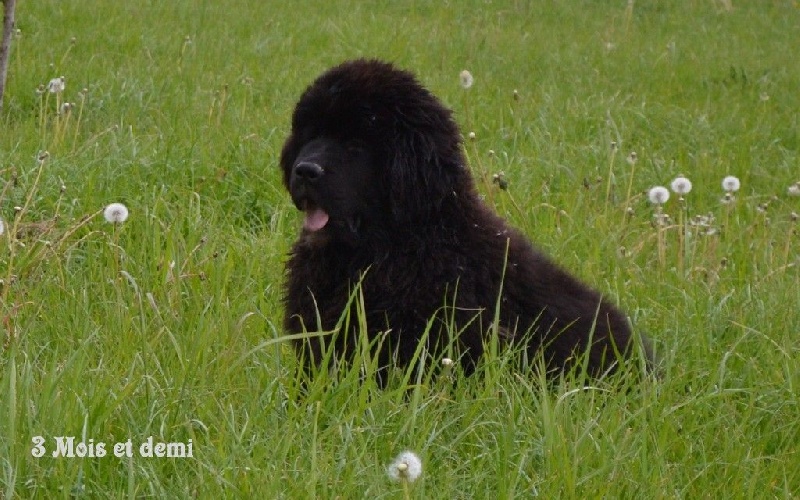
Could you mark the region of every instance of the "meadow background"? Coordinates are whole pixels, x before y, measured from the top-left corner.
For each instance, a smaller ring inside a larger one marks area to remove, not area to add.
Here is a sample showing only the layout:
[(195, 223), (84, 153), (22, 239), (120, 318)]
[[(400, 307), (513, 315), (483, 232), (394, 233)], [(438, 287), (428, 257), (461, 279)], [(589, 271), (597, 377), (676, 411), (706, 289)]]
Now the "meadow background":
[[(800, 494), (800, 282), (798, 235), (800, 200), (790, 187), (799, 181), (800, 9), (795, 1), (476, 1), (451, 2), (269, 1), (209, 2), (183, 0), (126, 2), (37, 0), (19, 2), (5, 104), (0, 125), (0, 395), (0, 498), (104, 497), (419, 498), (756, 498), (794, 498)], [(488, 202), (561, 262), (623, 304), (636, 328), (652, 336), (662, 360), (662, 379), (635, 385), (619, 380), (598, 381), (586, 390), (569, 377), (548, 386), (494, 358), (484, 377), (428, 380), (413, 368), (383, 392), (360, 382), (356, 368), (332, 380), (320, 376), (300, 398), (292, 350), (280, 340), (282, 264), (301, 221), (280, 184), (277, 162), (293, 103), (316, 74), (345, 58), (378, 56), (410, 69), (453, 110), (464, 132), (476, 135), (464, 143), (479, 185)], [(193, 458), (115, 458), (110, 444), (131, 439), (135, 446), (150, 437), (163, 442), (193, 442)], [(108, 457), (78, 459), (31, 456), (36, 435), (52, 450), (55, 436), (107, 442)], [(656, 219), (645, 192), (681, 174), (694, 184), (682, 203), (674, 193), (662, 209), (671, 219)], [(421, 456), (424, 474), (406, 489), (387, 478), (386, 466), (406, 448)], [(131, 217), (114, 226), (100, 212), (110, 202), (126, 203)], [(742, 182), (731, 203), (724, 203), (721, 180), (735, 174)], [(67, 87), (57, 95), (39, 87), (62, 75)], [(459, 86), (459, 73), (466, 68), (475, 78), (468, 91)]]

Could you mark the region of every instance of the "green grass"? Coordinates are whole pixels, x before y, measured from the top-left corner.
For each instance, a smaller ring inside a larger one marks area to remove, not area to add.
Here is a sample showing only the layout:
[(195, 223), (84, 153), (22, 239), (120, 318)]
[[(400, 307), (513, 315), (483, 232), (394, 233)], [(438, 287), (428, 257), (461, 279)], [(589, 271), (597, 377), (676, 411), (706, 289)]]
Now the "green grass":
[[(672, 498), (791, 498), (800, 494), (800, 240), (797, 217), (800, 201), (786, 192), (800, 177), (798, 114), (800, 9), (791, 1), (734, 2), (732, 11), (712, 0), (641, 2), (381, 2), (68, 2), (20, 2), (4, 112), (0, 119), (0, 280), (0, 498), (123, 497), (402, 498), (405, 488), (387, 479), (386, 466), (404, 449), (422, 457), (424, 474), (406, 490), (413, 498)], [(663, 380), (632, 388), (605, 380), (584, 391), (568, 379), (546, 388), (535, 376), (507, 369), (505, 357), (487, 360), (487, 376), (431, 382), (414, 367), (383, 392), (360, 380), (358, 367), (311, 385), (311, 398), (299, 399), (293, 351), (282, 341), (280, 291), (284, 258), (300, 221), (281, 185), (276, 164), (294, 100), (317, 73), (347, 57), (383, 57), (413, 70), (455, 113), (465, 132), (477, 134), (466, 146), (480, 189), (497, 210), (565, 265), (621, 302), (638, 329), (652, 336), (663, 359)], [(152, 435), (155, 441), (193, 443), (193, 458), (115, 458), (112, 444), (131, 440), (135, 447)], [(80, 459), (31, 456), (38, 435), (52, 452), (57, 435), (106, 443), (107, 457)], [(694, 183), (683, 205), (674, 194), (664, 208), (672, 222), (655, 227), (645, 191), (682, 173)], [(711, 213), (715, 235), (681, 237), (680, 221)], [(114, 228), (98, 212), (117, 200), (130, 207), (130, 220)], [(730, 173), (743, 182), (734, 203), (723, 206), (721, 180)], [(62, 74), (67, 80), (63, 95), (37, 94), (37, 87)], [(459, 87), (459, 71), (467, 68), (476, 79), (469, 91)], [(59, 100), (76, 103), (70, 115), (55, 116)], [(502, 171), (510, 186), (503, 192), (490, 179)], [(625, 160), (631, 151), (638, 153), (634, 167)]]

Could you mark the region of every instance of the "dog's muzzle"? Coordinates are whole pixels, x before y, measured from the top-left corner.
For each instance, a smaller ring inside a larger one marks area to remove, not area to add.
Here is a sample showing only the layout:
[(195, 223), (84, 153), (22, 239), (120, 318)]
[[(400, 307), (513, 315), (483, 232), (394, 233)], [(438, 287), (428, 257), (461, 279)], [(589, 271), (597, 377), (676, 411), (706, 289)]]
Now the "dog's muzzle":
[(304, 228), (309, 231), (315, 232), (325, 227), (328, 222), (329, 218), (328, 214), (320, 207), (316, 203), (313, 199), (312, 193), (317, 182), (324, 174), (324, 169), (317, 163), (306, 161), (301, 161), (293, 166), (290, 184), (292, 197), (297, 207), (305, 212)]

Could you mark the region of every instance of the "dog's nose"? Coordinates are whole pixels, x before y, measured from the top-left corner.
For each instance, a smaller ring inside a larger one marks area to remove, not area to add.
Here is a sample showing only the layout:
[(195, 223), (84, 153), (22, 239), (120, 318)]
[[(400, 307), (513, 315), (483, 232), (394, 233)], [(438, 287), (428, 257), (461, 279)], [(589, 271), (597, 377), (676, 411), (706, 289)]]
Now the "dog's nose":
[(301, 161), (294, 166), (293, 173), (297, 178), (310, 182), (316, 181), (318, 179), (324, 174), (324, 169), (319, 165), (317, 163), (305, 161)]

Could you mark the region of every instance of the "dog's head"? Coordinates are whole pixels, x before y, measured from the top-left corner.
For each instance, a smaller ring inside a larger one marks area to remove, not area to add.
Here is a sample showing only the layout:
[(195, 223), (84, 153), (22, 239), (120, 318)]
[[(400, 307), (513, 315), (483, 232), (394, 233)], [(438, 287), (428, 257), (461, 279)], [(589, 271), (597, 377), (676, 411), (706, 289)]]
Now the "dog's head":
[(364, 236), (391, 232), (403, 226), (428, 222), (435, 217), (444, 199), (460, 190), (464, 182), (470, 182), (461, 148), (461, 135), (449, 111), (409, 73), (384, 62), (360, 59), (344, 63), (325, 72), (306, 89), (294, 110), (291, 132), (282, 150), (281, 161), (284, 182), (296, 206), (305, 212), (304, 231), (311, 233), (321, 232), (352, 242), (362, 240)]

